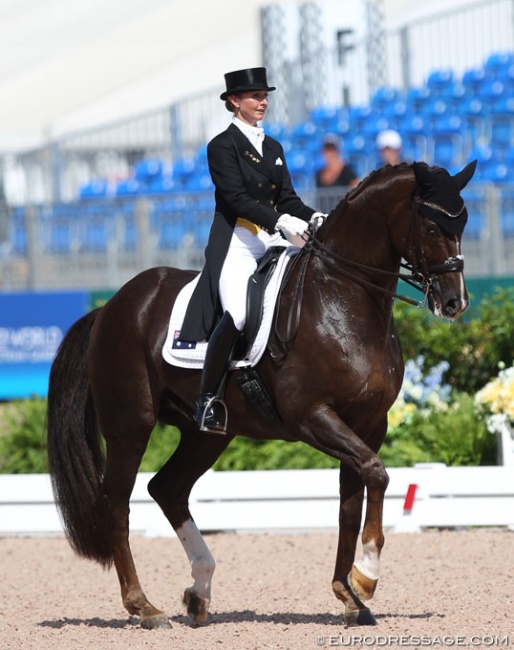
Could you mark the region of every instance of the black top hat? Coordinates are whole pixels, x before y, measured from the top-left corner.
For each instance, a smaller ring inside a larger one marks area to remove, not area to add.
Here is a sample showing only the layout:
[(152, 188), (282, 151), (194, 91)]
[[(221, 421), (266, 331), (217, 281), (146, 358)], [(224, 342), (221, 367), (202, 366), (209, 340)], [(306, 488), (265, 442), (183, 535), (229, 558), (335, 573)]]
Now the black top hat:
[(221, 100), (226, 100), (229, 95), (236, 94), (246, 91), (255, 90), (273, 91), (277, 88), (268, 86), (266, 75), (266, 68), (262, 67), (252, 68), (230, 72), (225, 74), (226, 91), (220, 95)]

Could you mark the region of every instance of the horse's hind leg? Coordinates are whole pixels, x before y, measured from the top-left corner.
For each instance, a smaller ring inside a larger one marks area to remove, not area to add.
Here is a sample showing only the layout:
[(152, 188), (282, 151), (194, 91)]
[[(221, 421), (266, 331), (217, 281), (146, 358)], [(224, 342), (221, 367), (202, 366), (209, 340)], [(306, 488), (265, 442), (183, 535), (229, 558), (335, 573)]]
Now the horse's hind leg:
[(106, 467), (103, 490), (106, 512), (107, 528), (121, 590), (123, 604), (129, 613), (140, 617), (140, 623), (143, 628), (150, 629), (170, 626), (169, 620), (165, 613), (152, 605), (148, 600), (141, 587), (129, 543), (129, 502), (142, 456), (152, 428), (146, 426), (148, 430), (146, 435), (139, 437), (137, 444), (130, 445), (126, 437), (108, 437), (107, 442)]
[(148, 486), (149, 493), (159, 505), (170, 522), (184, 548), (191, 565), (191, 574), (194, 581), (192, 586), (184, 591), (184, 600), (188, 613), (196, 624), (202, 624), (207, 621), (212, 579), (215, 567), (215, 562), (189, 511), (188, 501), (191, 490), (197, 479), (209, 469), (224, 450), (232, 438), (228, 436), (206, 436), (195, 429), (188, 430), (181, 426), (182, 435), (180, 443), (173, 455), (162, 469), (153, 477)]

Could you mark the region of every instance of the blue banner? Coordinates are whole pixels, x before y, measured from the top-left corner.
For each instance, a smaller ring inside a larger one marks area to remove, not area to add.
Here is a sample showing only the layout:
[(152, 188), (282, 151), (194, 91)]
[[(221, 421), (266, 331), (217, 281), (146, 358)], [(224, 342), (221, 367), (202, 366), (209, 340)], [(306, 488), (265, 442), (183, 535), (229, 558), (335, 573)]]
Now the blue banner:
[(54, 293), (12, 293), (0, 295), (0, 400), (18, 399), (35, 395), (46, 397), (50, 367), (58, 347), (69, 327), (88, 310), (89, 294), (85, 292), (58, 292)]

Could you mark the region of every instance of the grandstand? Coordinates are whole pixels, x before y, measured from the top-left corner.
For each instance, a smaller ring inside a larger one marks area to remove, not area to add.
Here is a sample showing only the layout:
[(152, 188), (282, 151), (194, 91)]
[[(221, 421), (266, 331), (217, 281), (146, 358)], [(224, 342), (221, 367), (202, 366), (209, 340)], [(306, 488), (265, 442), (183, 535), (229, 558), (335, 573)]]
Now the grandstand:
[[(266, 132), (282, 141), (295, 186), (305, 200), (314, 205), (318, 200), (313, 183), (322, 140), (327, 131), (343, 137), (345, 156), (362, 178), (379, 164), (375, 144), (376, 133), (385, 128), (394, 128), (403, 136), (403, 157), (446, 167), (453, 173), (473, 158), (479, 161), (476, 177), (465, 193), (470, 214), (464, 245), (468, 275), (496, 276), (514, 274), (514, 177), (511, 170), (514, 157), (514, 42), (510, 48), (490, 52), (481, 62), (467, 68), (443, 67), (433, 68), (419, 84), (383, 85), (374, 89), (367, 102), (318, 104), (307, 110), (303, 120), (293, 123), (275, 121), (264, 125)], [(172, 152), (147, 141), (143, 131), (131, 130), (140, 139), (140, 147), (131, 144), (132, 159), (125, 158), (123, 178), (94, 175), (78, 186), (68, 200), (16, 206), (11, 213), (8, 231), (0, 245), (1, 289), (6, 290), (67, 287), (116, 288), (141, 269), (161, 264), (200, 269), (213, 211), (213, 190), (206, 159), (207, 129), (196, 129), (194, 137)], [(173, 109), (154, 117), (162, 121), (160, 133), (171, 132)], [(197, 100), (203, 104), (219, 106), (218, 92)], [(91, 151), (91, 142), (79, 132), (73, 142), (83, 139), (82, 150)], [(342, 197), (327, 190), (323, 200), (333, 204)], [(192, 101), (184, 112), (191, 113)]]

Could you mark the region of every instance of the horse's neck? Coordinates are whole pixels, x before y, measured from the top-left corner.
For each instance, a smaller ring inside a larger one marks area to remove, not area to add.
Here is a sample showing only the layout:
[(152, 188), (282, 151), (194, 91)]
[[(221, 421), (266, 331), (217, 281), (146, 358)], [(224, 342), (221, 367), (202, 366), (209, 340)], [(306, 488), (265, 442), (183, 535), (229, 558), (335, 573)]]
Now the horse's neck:
[(373, 172), (335, 210), (324, 243), (333, 250), (350, 259), (372, 267), (394, 272), (398, 270), (403, 252), (404, 243), (409, 231), (412, 215), (408, 208), (413, 181), (413, 171), (407, 166), (380, 169)]

